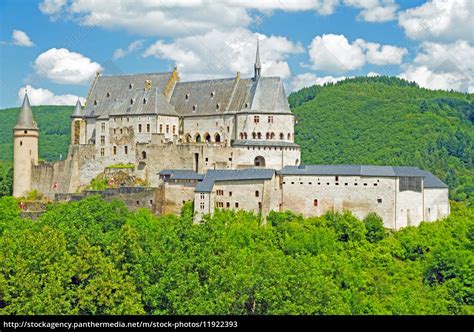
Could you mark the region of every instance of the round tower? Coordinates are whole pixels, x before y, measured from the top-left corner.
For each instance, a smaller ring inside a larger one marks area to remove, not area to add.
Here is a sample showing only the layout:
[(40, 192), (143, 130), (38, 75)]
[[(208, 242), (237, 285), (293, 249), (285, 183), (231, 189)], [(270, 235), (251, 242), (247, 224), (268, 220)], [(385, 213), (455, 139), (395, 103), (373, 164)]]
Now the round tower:
[(33, 115), (27, 94), (26, 93), (20, 111), (16, 125), (13, 129), (14, 161), (14, 173), (13, 196), (18, 197), (24, 197), (32, 188), (32, 166), (38, 164), (38, 127), (34, 119)]

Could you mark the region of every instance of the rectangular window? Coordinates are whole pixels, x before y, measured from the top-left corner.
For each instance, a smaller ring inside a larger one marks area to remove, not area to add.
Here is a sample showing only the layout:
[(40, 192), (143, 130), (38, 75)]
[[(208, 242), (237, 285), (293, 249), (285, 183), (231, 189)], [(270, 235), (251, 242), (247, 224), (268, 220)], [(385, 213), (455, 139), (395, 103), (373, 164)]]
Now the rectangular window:
[(105, 132), (105, 126), (106, 126), (105, 122), (102, 122), (101, 125), (101, 132)]
[(268, 116), (268, 123), (271, 123), (272, 125), (273, 121), (273, 116)]
[(163, 126), (161, 123), (159, 126), (159, 132), (162, 133), (163, 131)]
[(100, 154), (102, 158), (103, 157), (105, 156), (105, 148), (101, 148), (100, 150)]
[(380, 204), (382, 203), (382, 199), (378, 198), (380, 199), (377, 199), (377, 203)]
[(147, 124), (147, 132), (149, 133), (151, 128), (150, 124)]
[(204, 210), (205, 206), (204, 202), (201, 202), (200, 205), (200, 209), (203, 210)]
[(259, 123), (259, 116), (254, 116), (254, 123), (257, 124)]
[(229, 191), (229, 197), (232, 197), (232, 193), (233, 192)]
[(176, 127), (174, 124), (172, 128), (172, 133), (175, 134), (176, 132)]
[(255, 191), (255, 197), (259, 197), (259, 191)]
[(101, 145), (105, 145), (105, 136), (101, 136), (100, 139), (100, 143)]
[(127, 154), (128, 154), (128, 146), (124, 146), (124, 153)]
[(230, 208), (230, 202), (226, 202), (226, 208)]
[(316, 207), (318, 206), (318, 201), (319, 200), (315, 199), (313, 201), (313, 206)]
[(200, 193), (200, 199), (203, 200), (205, 199), (205, 194), (204, 193)]
[(235, 202), (235, 208), (239, 208), (239, 203), (237, 202)]
[(166, 132), (168, 135), (169, 131), (169, 125), (166, 125)]
[(217, 190), (216, 193), (216, 195), (221, 196), (225, 195), (224, 194), (223, 190)]
[(142, 125), (140, 124), (138, 124), (138, 132), (141, 133), (142, 131)]
[(115, 146), (113, 146), (113, 155), (116, 155), (117, 153), (117, 147)]

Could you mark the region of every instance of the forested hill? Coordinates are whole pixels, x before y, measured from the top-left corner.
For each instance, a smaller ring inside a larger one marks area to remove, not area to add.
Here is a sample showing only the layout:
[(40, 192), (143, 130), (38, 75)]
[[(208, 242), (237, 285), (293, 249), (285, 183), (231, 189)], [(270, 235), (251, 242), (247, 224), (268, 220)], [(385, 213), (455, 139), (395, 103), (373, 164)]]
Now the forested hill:
[(434, 91), (420, 88), (415, 84), (397, 78), (381, 77), (361, 77), (323, 86), (315, 86), (290, 94), (289, 101), (298, 120), (296, 127), (296, 142), (302, 146), (302, 163), (353, 163), (387, 165), (410, 165), (429, 170), (446, 182), (451, 187), (451, 198), (458, 200), (467, 200), (474, 204), (474, 132), (473, 128), (474, 112), (473, 95), (442, 91)]
[[(59, 159), (61, 154), (64, 159), (67, 152), (70, 139), (70, 116), (73, 110), (73, 106), (34, 106), (32, 108), (35, 120), (37, 121), (40, 131), (39, 151), (41, 159), (50, 161)], [(0, 161), (13, 161), (12, 129), (18, 118), (19, 108), (9, 108), (0, 110)]]

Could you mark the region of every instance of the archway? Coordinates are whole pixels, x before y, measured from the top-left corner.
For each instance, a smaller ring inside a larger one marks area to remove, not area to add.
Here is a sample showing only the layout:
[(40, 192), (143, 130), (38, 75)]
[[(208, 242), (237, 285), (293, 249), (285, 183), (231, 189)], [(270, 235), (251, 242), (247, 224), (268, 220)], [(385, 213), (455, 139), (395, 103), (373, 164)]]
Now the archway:
[(221, 141), (220, 134), (218, 133), (216, 133), (214, 137), (215, 138), (214, 141), (216, 142), (220, 142)]
[(205, 141), (207, 142), (211, 142), (211, 135), (208, 133), (207, 132), (204, 136)]
[(265, 167), (265, 161), (264, 157), (260, 156), (257, 156), (254, 160), (254, 165), (258, 167)]
[(195, 142), (199, 142), (197, 143), (201, 142), (201, 137), (199, 133), (195, 135)]
[(142, 159), (146, 159), (147, 158), (147, 154), (146, 151), (142, 151)]

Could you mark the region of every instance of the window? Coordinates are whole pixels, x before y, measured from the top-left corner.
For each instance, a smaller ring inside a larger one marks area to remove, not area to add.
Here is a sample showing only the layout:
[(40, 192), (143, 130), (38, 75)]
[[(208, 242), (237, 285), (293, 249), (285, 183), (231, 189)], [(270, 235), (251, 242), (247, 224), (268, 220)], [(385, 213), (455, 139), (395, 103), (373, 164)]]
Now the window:
[(174, 124), (172, 128), (172, 132), (174, 135), (176, 131), (176, 127)]
[(289, 141), (291, 139), (291, 135), (292, 134), (288, 133), (287, 138)]
[(245, 103), (245, 108), (248, 108), (249, 107), (249, 103)]
[(421, 192), (421, 177), (400, 177), (399, 180), (399, 191), (406, 191), (408, 190), (417, 192)]
[(232, 193), (233, 192), (229, 191), (229, 197), (232, 197)]
[(97, 106), (97, 100), (94, 101), (94, 106)]
[(259, 191), (255, 191), (255, 197), (259, 197)]
[(213, 97), (214, 99), (215, 93), (215, 92), (211, 92), (210, 96), (212, 100)]
[(268, 123), (273, 123), (273, 116), (268, 116)]
[(201, 202), (200, 205), (200, 209), (203, 210), (204, 210), (205, 206), (204, 202)]
[(189, 100), (189, 94), (186, 94), (185, 96), (185, 100)]
[(113, 155), (116, 155), (117, 153), (117, 147), (115, 146), (113, 146)]
[(338, 182), (339, 180), (339, 176), (335, 176), (335, 181)]
[(128, 154), (128, 146), (124, 146), (124, 153), (127, 154)]
[(120, 128), (120, 134), (123, 134), (123, 130), (124, 129)]
[(247, 133), (244, 133), (244, 139), (247, 139)]
[(378, 186), (378, 184), (376, 183), (372, 184), (375, 186)]
[(22, 146), (22, 141), (20, 141), (20, 146)]
[(116, 128), (114, 128), (113, 131), (114, 134), (116, 134)]
[(219, 110), (220, 108), (220, 104), (218, 104), (220, 103), (216, 104), (216, 110)]
[(239, 208), (239, 203), (237, 202), (235, 202), (235, 208)]
[(258, 202), (258, 209), (261, 210), (262, 208), (262, 203), (260, 202)]
[(142, 151), (142, 159), (146, 159), (147, 156), (146, 151)]
[(193, 112), (197, 110), (197, 105), (193, 105), (192, 108)]
[(282, 133), (280, 133), (280, 140), (284, 140), (284, 134)]
[(166, 125), (166, 132), (168, 135), (169, 131), (169, 125)]
[(255, 139), (256, 138), (256, 134), (254, 131), (252, 134), (252, 138)]
[(367, 186), (367, 183), (362, 184), (365, 186)]
[(150, 124), (145, 125), (147, 126), (147, 132), (149, 133), (151, 129), (151, 128)]
[(107, 92), (106, 97), (109, 98), (110, 98), (110, 94), (111, 93)]
[(100, 143), (101, 145), (105, 145), (105, 136), (101, 136), (100, 139)]
[(143, 99), (143, 104), (146, 104), (146, 98)]
[(223, 208), (224, 205), (223, 202), (216, 202), (216, 206), (219, 208)]
[(259, 131), (257, 134), (257, 138), (260, 139), (262, 138), (262, 135)]
[(101, 148), (100, 151), (101, 158), (102, 157), (104, 157), (105, 153), (105, 148)]
[(134, 102), (133, 99), (130, 99), (130, 105), (133, 105)]
[(254, 123), (257, 124), (259, 123), (259, 116), (254, 116)]
[(159, 126), (159, 132), (162, 133), (163, 131), (163, 126), (161, 123)]
[(105, 132), (105, 126), (106, 126), (104, 121), (103, 123), (102, 121), (101, 126), (101, 132)]
[(142, 124), (138, 124), (138, 132), (141, 133), (142, 131)]
[(382, 203), (382, 199), (378, 198), (380, 199), (377, 199), (377, 203), (380, 204)]
[(132, 89), (133, 88), (133, 84), (129, 84), (129, 89)]
[(230, 202), (226, 202), (226, 207), (229, 208), (230, 208)]
[(317, 207), (319, 203), (318, 204), (318, 199), (314, 199), (313, 202), (313, 206), (316, 207)]
[(203, 200), (205, 199), (205, 194), (204, 193), (200, 193), (200, 199)]
[(220, 196), (224, 195), (224, 194), (223, 190), (216, 190), (216, 195)]

